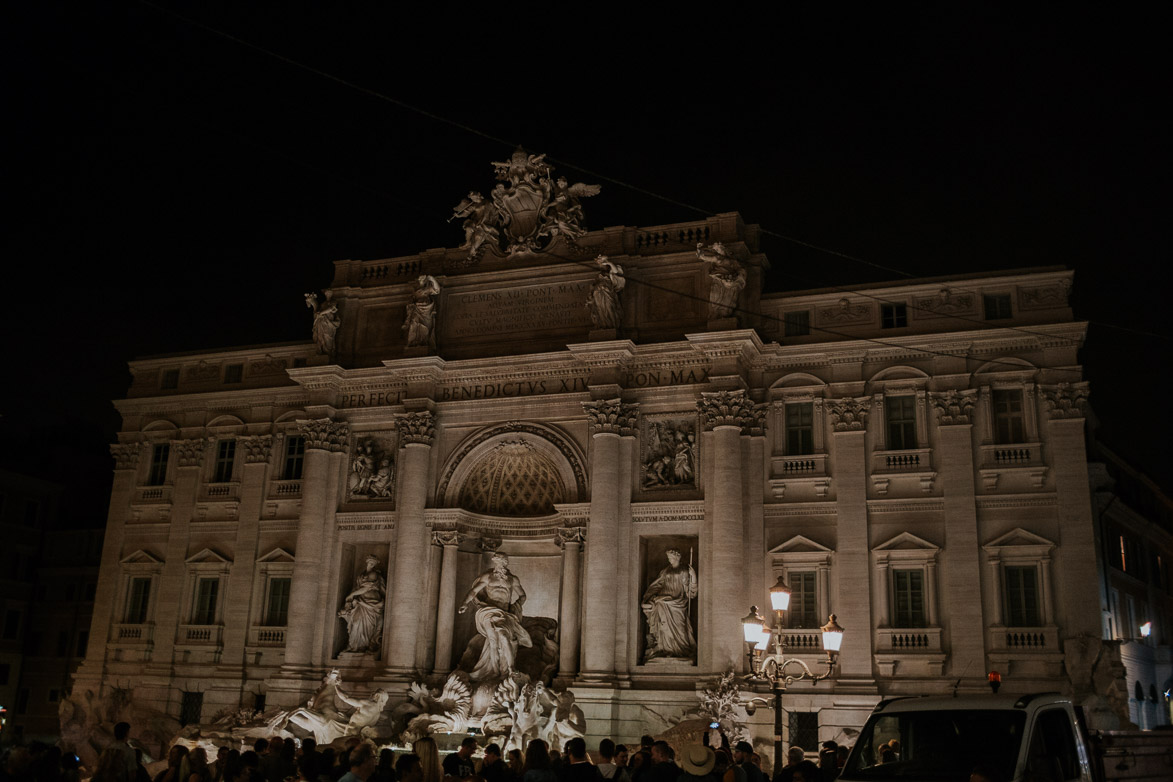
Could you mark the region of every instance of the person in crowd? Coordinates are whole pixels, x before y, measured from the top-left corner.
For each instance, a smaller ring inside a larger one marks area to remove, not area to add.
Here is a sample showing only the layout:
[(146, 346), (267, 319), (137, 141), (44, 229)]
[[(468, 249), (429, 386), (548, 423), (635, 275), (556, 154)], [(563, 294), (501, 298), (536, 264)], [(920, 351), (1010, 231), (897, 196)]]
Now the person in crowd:
[(730, 750), (726, 747), (722, 747), (715, 750), (715, 764), (713, 773), (720, 782), (746, 782), (744, 771), (733, 762), (732, 756)]
[(169, 751), (167, 761), (167, 767), (156, 775), (153, 782), (186, 782), (190, 776), (190, 769), (187, 757), (188, 753), (187, 747), (180, 744), (174, 744)]
[(189, 763), (189, 771), (188, 782), (211, 782), (211, 772), (208, 766), (206, 751), (203, 747), (197, 747), (194, 749), (190, 750), (188, 755)]
[(656, 741), (651, 745), (650, 752), (651, 766), (639, 777), (646, 782), (675, 782), (680, 773), (679, 767), (674, 762), (674, 751), (666, 741)]
[(605, 738), (599, 743), (598, 752), (601, 762), (596, 766), (603, 778), (609, 780), (614, 778), (618, 770), (618, 766), (614, 762), (616, 747), (614, 741), (609, 738)]
[(470, 778), (475, 772), (475, 766), (472, 758), (477, 748), (477, 743), (475, 737), (469, 736), (463, 739), (457, 752), (450, 754), (444, 758), (442, 765), (445, 777), (451, 777), (458, 780)]
[(680, 756), (681, 773), (677, 782), (717, 782), (714, 772), (716, 761), (716, 753), (709, 747), (702, 744), (691, 744), (683, 747)]
[(561, 782), (600, 782), (603, 778), (598, 768), (589, 762), (585, 740), (581, 737), (575, 737), (566, 742), (566, 761), (561, 769), (560, 778)]
[(995, 767), (989, 764), (982, 763), (975, 766), (970, 775), (969, 782), (1004, 782), (1004, 777)]
[(443, 773), (437, 744), (433, 738), (427, 736), (417, 740), (413, 745), (413, 752), (419, 757), (422, 773), (422, 782), (440, 782)]
[(485, 782), (513, 782), (511, 772), (502, 758), (500, 747), (497, 743), (491, 743), (485, 748), (480, 770), (480, 775)]
[(785, 764), (774, 777), (773, 782), (792, 782), (793, 773), (798, 764), (802, 762), (805, 758), (805, 750), (801, 747), (793, 744), (787, 751)]
[(792, 775), (792, 782), (820, 782), (821, 776), (821, 772), (818, 766), (812, 761), (804, 759), (795, 766)]
[(394, 767), (394, 751), (388, 748), (384, 748), (379, 752), (377, 765), (372, 776), (367, 782), (396, 782), (397, 776)]
[(399, 782), (422, 782), (423, 774), (419, 756), (413, 753), (409, 753), (400, 756), (396, 763), (395, 769)]
[(614, 776), (615, 782), (631, 782), (631, 770), (629, 766), (630, 758), (630, 752), (627, 746), (619, 743), (615, 748), (614, 763), (617, 769), (616, 773)]
[(509, 770), (513, 776), (513, 780), (520, 781), (524, 771), (524, 760), (521, 751), (515, 748), (508, 751), (508, 759), (507, 764)]
[(374, 749), (370, 744), (361, 743), (349, 753), (349, 770), (340, 778), (339, 782), (365, 782), (374, 772), (376, 765)]
[(137, 763), (134, 751), (129, 742), (129, 734), (131, 727), (129, 723), (122, 721), (116, 724), (113, 729), (114, 743), (111, 745), (119, 750), (124, 760), (124, 765), (128, 782), (133, 782), (137, 777)]
[(91, 782), (132, 782), (128, 780), (124, 754), (121, 747), (116, 743), (109, 746), (100, 754), (94, 774), (91, 778)]
[(556, 782), (557, 778), (551, 767), (551, 759), (546, 742), (539, 739), (530, 740), (526, 750), (522, 778), (522, 782)]
[(733, 759), (736, 765), (744, 771), (747, 782), (766, 782), (765, 775), (758, 766), (754, 765), (752, 760), (753, 752), (752, 745), (748, 742), (743, 740), (737, 742), (734, 747), (733, 755)]

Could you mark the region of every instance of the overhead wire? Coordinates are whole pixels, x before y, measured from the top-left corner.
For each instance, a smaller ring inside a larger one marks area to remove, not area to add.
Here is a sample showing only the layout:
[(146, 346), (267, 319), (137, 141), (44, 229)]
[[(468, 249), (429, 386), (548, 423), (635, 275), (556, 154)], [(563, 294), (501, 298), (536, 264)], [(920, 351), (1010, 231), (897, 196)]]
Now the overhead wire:
[[(517, 148), (519, 144), (401, 100), (335, 75), (209, 25), (149, 0), (136, 0), (141, 4), (212, 34), (353, 90), (506, 147)], [(714, 215), (712, 211), (591, 169), (547, 153), (545, 159), (639, 194), (707, 216)], [(854, 287), (844, 286), (796, 274), (791, 271), (790, 276), (816, 283), (823, 287), (890, 305), (902, 305), (914, 311), (930, 312), (937, 317), (944, 317), (988, 327), (987, 321), (955, 313), (945, 313), (905, 301), (892, 300)], [(759, 226), (763, 234), (823, 253), (916, 280), (916, 276), (908, 272), (808, 242)], [(1082, 340), (1060, 337), (1007, 323), (1003, 328), (1037, 337), (1060, 339), (1078, 347), (1082, 345)], [(1173, 341), (1172, 336), (1092, 320), (1088, 323), (1127, 332)], [(846, 336), (825, 328), (811, 326), (827, 333)], [(748, 313), (760, 317), (771, 318), (763, 313)], [(665, 290), (681, 296), (678, 291)]]

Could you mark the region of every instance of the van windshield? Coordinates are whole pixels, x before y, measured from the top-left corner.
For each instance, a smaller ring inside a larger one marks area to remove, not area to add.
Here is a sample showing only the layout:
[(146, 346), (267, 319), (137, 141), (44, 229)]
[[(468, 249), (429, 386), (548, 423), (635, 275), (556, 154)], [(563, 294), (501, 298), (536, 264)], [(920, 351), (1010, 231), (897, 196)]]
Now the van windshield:
[(967, 782), (976, 765), (988, 765), (1004, 779), (1012, 779), (1025, 725), (1025, 712), (1017, 710), (938, 710), (873, 715), (860, 734), (840, 778), (844, 780), (855, 779), (957, 780)]

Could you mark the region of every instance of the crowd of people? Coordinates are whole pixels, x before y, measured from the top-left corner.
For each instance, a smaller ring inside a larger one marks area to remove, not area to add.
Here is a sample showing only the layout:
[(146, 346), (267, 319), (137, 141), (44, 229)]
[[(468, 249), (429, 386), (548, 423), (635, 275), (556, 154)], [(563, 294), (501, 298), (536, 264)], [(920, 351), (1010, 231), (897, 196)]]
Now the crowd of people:
[(11, 748), (0, 767), (0, 782), (155, 782), (605, 782), (833, 782), (848, 753), (833, 742), (824, 742), (817, 764), (799, 747), (790, 747), (786, 765), (769, 778), (761, 769), (761, 760), (747, 741), (713, 748), (702, 742), (684, 744), (678, 750), (667, 742), (644, 735), (639, 745), (630, 747), (605, 738), (592, 754), (583, 738), (573, 738), (557, 749), (540, 740), (529, 741), (524, 753), (516, 749), (504, 753), (496, 742), (486, 745), (478, 758), (478, 741), (469, 735), (457, 750), (442, 758), (436, 741), (429, 736), (416, 741), (409, 752), (397, 754), (390, 749), (380, 750), (354, 736), (340, 747), (318, 748), (311, 738), (299, 743), (278, 737), (256, 739), (248, 751), (219, 747), (211, 759), (203, 746), (172, 745), (164, 768), (151, 774), (143, 764), (142, 752), (128, 743), (129, 725), (121, 722), (114, 729), (114, 741), (103, 750), (94, 769), (81, 768), (75, 755), (63, 754), (58, 748), (45, 745)]

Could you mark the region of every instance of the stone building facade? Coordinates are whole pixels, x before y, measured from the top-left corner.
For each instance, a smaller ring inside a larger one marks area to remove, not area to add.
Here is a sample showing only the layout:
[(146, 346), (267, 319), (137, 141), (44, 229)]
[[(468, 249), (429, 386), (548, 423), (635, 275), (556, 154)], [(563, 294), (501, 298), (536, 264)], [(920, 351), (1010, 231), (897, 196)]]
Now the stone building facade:
[[(92, 631), (75, 691), (113, 692), (187, 723), (243, 706), (302, 704), (331, 668), (362, 689), (384, 688), (400, 702), (412, 681), (439, 682), (457, 667), (480, 631), (461, 599), (499, 551), (525, 591), (524, 615), (542, 620), (556, 688), (571, 687), (586, 718), (588, 737), (632, 738), (668, 729), (697, 705), (698, 692), (723, 672), (747, 666), (740, 619), (782, 574), (796, 591), (786, 630), (790, 650), (813, 665), (823, 656), (818, 628), (833, 612), (847, 632), (834, 678), (791, 687), (785, 707), (814, 717), (821, 738), (849, 735), (880, 697), (893, 694), (985, 690), (987, 670), (1000, 670), (1006, 691), (1087, 690), (1064, 667), (1069, 638), (1098, 639), (1096, 554), (1083, 432), (1086, 389), (1076, 355), (1086, 330), (1068, 308), (1071, 272), (1052, 268), (781, 294), (764, 292), (758, 229), (731, 213), (669, 226), (549, 231), (539, 240), (492, 231), (467, 200), (465, 246), (386, 260), (338, 262), (327, 297), (306, 297), (315, 319), (314, 342), (136, 360), (129, 394), (117, 403), (123, 421)], [(367, 572), (386, 575), (381, 632), (368, 628), (357, 651), (348, 597)], [(652, 593), (688, 568), (687, 588), (663, 603)], [(756, 741), (769, 742), (770, 715), (761, 711), (749, 721)], [(672, 643), (650, 621), (682, 631)]]

